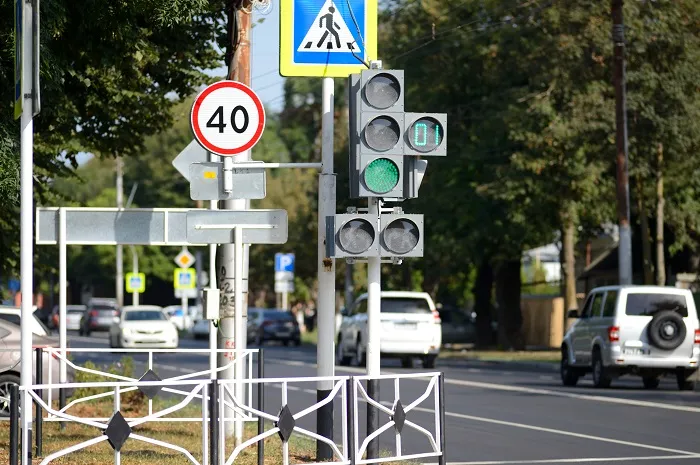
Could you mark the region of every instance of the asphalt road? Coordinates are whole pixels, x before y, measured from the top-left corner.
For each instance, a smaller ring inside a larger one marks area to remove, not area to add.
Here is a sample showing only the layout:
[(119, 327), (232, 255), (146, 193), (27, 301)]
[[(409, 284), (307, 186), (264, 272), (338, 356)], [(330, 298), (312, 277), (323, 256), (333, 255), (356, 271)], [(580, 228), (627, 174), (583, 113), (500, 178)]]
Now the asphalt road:
[[(643, 390), (640, 378), (618, 379), (611, 389), (593, 389), (589, 379), (584, 378), (575, 389), (561, 386), (557, 373), (478, 364), (441, 363), (439, 359), (437, 369), (445, 373), (447, 461), (451, 464), (480, 465), (593, 463), (608, 464), (627, 463), (700, 465), (700, 392), (678, 392), (673, 379), (663, 380), (658, 390)], [(294, 377), (315, 376), (315, 349), (265, 346), (265, 377)], [(205, 355), (181, 354), (175, 358), (171, 355), (156, 355), (154, 362), (161, 377), (180, 375), (206, 369), (209, 364)], [(289, 383), (288, 402), (294, 413), (316, 403), (315, 383)], [(433, 403), (427, 399), (415, 410), (408, 413), (407, 419), (432, 431), (434, 427)], [(431, 447), (424, 435), (404, 430), (402, 449), (404, 454), (426, 452)], [(400, 384), (402, 405), (406, 406), (422, 394), (428, 384), (422, 380), (403, 380)], [(106, 335), (95, 334), (88, 338), (70, 335), (70, 347), (107, 347)], [(265, 410), (276, 415), (281, 405), (281, 386), (271, 386), (265, 392)], [(79, 362), (89, 359), (98, 364), (108, 363), (115, 359), (112, 354), (90, 352), (73, 356)], [(387, 360), (381, 365), (384, 373), (407, 373), (424, 371), (418, 366), (412, 370), (400, 368), (398, 362)], [(393, 384), (383, 382), (380, 390), (382, 403), (390, 407), (394, 400)], [(395, 447), (394, 433), (388, 432), (380, 436), (380, 448), (390, 451)], [(363, 368), (337, 367), (337, 375), (363, 375)], [(181, 340), (181, 347), (206, 349), (207, 341)], [(301, 419), (298, 425), (313, 431), (315, 427), (315, 413)], [(341, 408), (338, 401), (335, 406), (336, 433), (340, 431)], [(360, 408), (361, 437), (364, 437), (364, 408)], [(384, 424), (389, 416), (382, 414), (379, 420)], [(436, 459), (427, 459), (425, 463), (436, 463)]]

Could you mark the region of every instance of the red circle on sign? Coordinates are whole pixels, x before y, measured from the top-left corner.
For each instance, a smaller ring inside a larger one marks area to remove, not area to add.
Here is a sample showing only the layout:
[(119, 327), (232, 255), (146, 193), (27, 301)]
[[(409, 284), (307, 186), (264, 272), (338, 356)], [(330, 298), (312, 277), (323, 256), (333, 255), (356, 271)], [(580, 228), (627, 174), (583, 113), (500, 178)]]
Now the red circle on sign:
[[(231, 156), (239, 154), (248, 150), (254, 146), (260, 139), (265, 126), (265, 112), (262, 103), (257, 95), (251, 88), (240, 82), (228, 80), (223, 80), (210, 85), (201, 92), (196, 98), (193, 105), (191, 113), (191, 124), (196, 138), (201, 145), (211, 152), (223, 156)], [(258, 116), (258, 124), (252, 137), (246, 143), (239, 147), (233, 148), (225, 148), (217, 146), (206, 138), (199, 125), (199, 115), (200, 109), (205, 99), (213, 92), (223, 88), (232, 88), (237, 89), (245, 93), (251, 100), (254, 106)]]

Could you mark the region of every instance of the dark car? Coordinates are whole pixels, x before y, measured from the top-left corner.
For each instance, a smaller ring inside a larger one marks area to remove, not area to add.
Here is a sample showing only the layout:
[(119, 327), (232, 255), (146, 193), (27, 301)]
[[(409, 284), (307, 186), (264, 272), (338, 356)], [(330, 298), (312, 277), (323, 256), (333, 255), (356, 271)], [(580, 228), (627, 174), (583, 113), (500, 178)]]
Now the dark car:
[(81, 319), (79, 330), (79, 334), (82, 335), (89, 336), (92, 331), (109, 331), (116, 317), (118, 317), (120, 313), (119, 308), (108, 303), (92, 303), (87, 306), (87, 309)]
[(274, 309), (268, 309), (250, 308), (248, 311), (248, 338), (259, 346), (263, 345), (265, 341), (280, 341), (287, 345), (293, 344), (297, 346), (301, 344), (299, 326), (293, 314), (287, 311)]
[(465, 310), (454, 307), (446, 306), (439, 309), (439, 312), (442, 323), (442, 344), (446, 345), (455, 344), (472, 344), (476, 343), (476, 324), (474, 316)]

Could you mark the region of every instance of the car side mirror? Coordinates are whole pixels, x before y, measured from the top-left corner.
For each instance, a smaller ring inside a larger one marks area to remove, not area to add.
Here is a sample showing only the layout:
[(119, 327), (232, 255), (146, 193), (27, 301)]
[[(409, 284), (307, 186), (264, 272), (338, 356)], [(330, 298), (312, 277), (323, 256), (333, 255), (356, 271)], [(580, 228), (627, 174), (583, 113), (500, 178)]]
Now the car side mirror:
[(573, 319), (579, 318), (579, 315), (578, 310), (572, 309), (567, 312), (567, 318), (575, 318)]
[(347, 308), (343, 307), (340, 310), (340, 312), (341, 316), (345, 317), (349, 316), (349, 312)]

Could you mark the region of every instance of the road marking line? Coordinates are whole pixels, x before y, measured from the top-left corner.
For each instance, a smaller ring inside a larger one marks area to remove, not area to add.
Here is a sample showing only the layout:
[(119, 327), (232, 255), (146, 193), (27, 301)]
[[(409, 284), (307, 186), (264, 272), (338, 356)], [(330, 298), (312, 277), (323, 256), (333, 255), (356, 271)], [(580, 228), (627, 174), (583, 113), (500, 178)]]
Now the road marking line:
[(670, 404), (613, 397), (609, 397), (596, 395), (579, 394), (556, 390), (516, 386), (492, 383), (445, 378), (445, 383), (467, 387), (490, 389), (554, 396), (570, 398), (581, 400), (588, 400), (609, 403), (613, 403), (633, 406), (655, 408), (696, 413), (700, 413), (700, 408), (694, 407)]
[[(644, 461), (655, 460), (659, 461), (664, 460), (694, 459), (700, 458), (700, 454), (692, 455), (658, 456), (631, 457), (577, 458), (555, 459), (533, 460), (496, 461), (483, 461), (461, 462), (447, 462), (447, 465), (497, 465), (538, 464), (578, 463), (605, 462)], [(437, 465), (434, 463), (425, 463), (422, 465)]]
[(554, 377), (550, 375), (541, 375), (540, 374), (539, 379), (546, 380), (550, 380), (554, 379)]
[[(514, 427), (536, 431), (586, 439), (648, 449), (678, 454), (700, 456), (697, 452), (693, 452), (633, 442), (602, 437), (542, 427), (531, 425), (468, 415), (446, 411), (445, 415), (457, 418)], [(420, 407), (416, 407), (412, 410), (420, 411), (433, 414), (433, 410)], [(532, 463), (525, 461), (516, 463)]]

